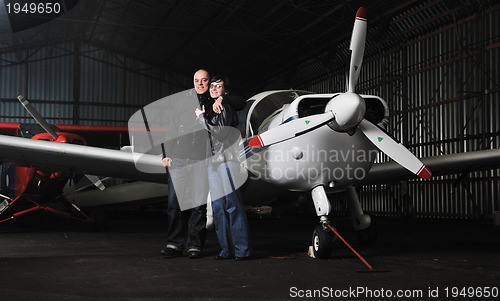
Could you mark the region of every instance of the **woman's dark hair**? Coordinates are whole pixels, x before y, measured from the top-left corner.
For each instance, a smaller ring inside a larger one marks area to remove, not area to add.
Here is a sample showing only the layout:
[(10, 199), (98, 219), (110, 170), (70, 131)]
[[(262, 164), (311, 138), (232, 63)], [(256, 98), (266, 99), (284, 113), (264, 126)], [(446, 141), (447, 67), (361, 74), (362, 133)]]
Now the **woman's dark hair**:
[(220, 81), (224, 82), (224, 87), (226, 94), (230, 92), (231, 90), (230, 82), (229, 81), (228, 77), (227, 77), (223, 75), (215, 75), (217, 76), (213, 76), (210, 81), (210, 84), (216, 82)]

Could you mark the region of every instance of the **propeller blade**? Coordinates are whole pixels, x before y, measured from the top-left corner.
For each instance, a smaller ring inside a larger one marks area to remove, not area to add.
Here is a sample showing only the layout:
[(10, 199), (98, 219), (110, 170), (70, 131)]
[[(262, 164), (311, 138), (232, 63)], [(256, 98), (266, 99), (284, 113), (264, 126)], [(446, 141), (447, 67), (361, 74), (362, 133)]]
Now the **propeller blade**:
[(57, 134), (50, 126), (46, 121), (39, 113), (29, 102), (28, 100), (21, 95), (17, 97), (20, 102), (30, 114), (43, 129), (55, 140), (59, 137)]
[(101, 190), (101, 191), (105, 189), (105, 186), (99, 178), (100, 177), (94, 176), (96, 175), (91, 175), (85, 174), (85, 175), (92, 183), (94, 185)]
[(316, 115), (309, 116), (289, 121), (267, 131), (252, 138), (249, 142), (249, 146), (252, 148), (259, 148), (284, 141), (301, 135), (311, 131), (320, 127), (333, 120), (334, 118), (333, 112), (330, 111), (325, 113)]
[(352, 33), (351, 41), (350, 46), (351, 54), (351, 58), (349, 74), (349, 79), (348, 92), (354, 92), (356, 84), (358, 80), (363, 59), (364, 52), (365, 48), (366, 35), (367, 29), (367, 20), (365, 10), (363, 7), (360, 7), (357, 12)]
[(415, 156), (404, 146), (394, 140), (386, 133), (375, 125), (368, 121), (363, 119), (358, 127), (369, 140), (378, 148), (399, 164), (418, 176), (425, 179), (428, 179), (432, 177), (431, 171)]
[[(43, 129), (55, 140), (57, 140), (58, 136), (57, 134), (50, 126), (47, 122), (39, 113), (29, 102), (28, 100), (21, 95), (17, 97), (20, 102), (30, 114)], [(85, 175), (95, 186), (101, 190), (105, 189), (104, 185), (98, 177), (93, 175)]]

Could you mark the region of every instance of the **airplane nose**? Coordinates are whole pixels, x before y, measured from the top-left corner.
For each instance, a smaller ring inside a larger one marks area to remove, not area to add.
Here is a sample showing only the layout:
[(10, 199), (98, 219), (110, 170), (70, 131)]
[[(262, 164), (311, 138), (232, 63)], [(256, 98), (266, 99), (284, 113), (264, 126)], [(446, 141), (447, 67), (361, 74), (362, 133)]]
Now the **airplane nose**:
[(335, 119), (332, 123), (334, 129), (338, 131), (347, 131), (353, 128), (359, 124), (363, 118), (366, 111), (366, 105), (364, 99), (357, 94), (351, 92), (347, 92), (337, 96), (330, 100), (325, 109), (325, 112), (332, 111), (335, 117)]

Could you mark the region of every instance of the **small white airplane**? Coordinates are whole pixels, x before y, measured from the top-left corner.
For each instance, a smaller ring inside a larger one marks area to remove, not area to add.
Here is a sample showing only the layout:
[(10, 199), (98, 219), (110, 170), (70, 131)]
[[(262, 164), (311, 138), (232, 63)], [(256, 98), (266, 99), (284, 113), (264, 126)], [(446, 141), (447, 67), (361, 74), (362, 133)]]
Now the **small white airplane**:
[[(423, 163), (401, 144), (395, 141), (382, 129), (386, 126), (389, 112), (386, 102), (378, 96), (356, 94), (355, 87), (358, 80), (363, 59), (367, 28), (367, 21), (364, 8), (360, 8), (356, 16), (350, 45), (351, 57), (347, 91), (342, 93), (324, 94), (310, 94), (297, 91), (285, 91), (259, 94), (250, 108), (250, 116), (246, 125), (247, 137), (254, 137), (247, 143), (251, 149), (265, 149), (248, 160), (249, 171), (272, 183), (290, 190), (311, 191), (313, 201), (320, 223), (313, 233), (313, 250), (316, 258), (325, 258), (330, 256), (331, 251), (328, 230), (330, 206), (326, 190), (348, 190), (351, 201), (350, 206), (356, 230), (365, 230), (369, 228), (372, 219), (361, 210), (354, 186), (360, 184), (369, 172), (380, 150), (404, 167), (421, 178), (427, 179), (431, 177), (431, 172)], [(258, 110), (266, 110), (270, 107), (268, 103), (273, 101), (283, 106), (272, 112), (264, 121), (253, 117), (263, 114)], [(288, 97), (294, 99), (289, 103), (279, 103)], [(373, 236), (366, 239), (372, 240)]]
[[(245, 202), (255, 206), (268, 205), (273, 196), (273, 192), (294, 191), (310, 193), (320, 222), (313, 232), (313, 251), (316, 258), (328, 258), (331, 253), (331, 236), (328, 217), (331, 207), (326, 193), (337, 191), (347, 191), (353, 226), (360, 233), (359, 238), (366, 243), (373, 242), (374, 238), (370, 216), (364, 213), (359, 202), (355, 186), (382, 181), (399, 180), (417, 176), (426, 179), (431, 178), (431, 168), (434, 174), (456, 173), (470, 169), (490, 169), (500, 166), (500, 150), (497, 149), (427, 158), (420, 160), (383, 130), (387, 126), (388, 110), (386, 102), (377, 96), (356, 94), (355, 88), (360, 72), (364, 52), (367, 22), (364, 9), (360, 8), (357, 13), (350, 46), (352, 52), (347, 91), (328, 94), (315, 94), (310, 92), (286, 90), (259, 93), (247, 101), (248, 111), (244, 122), (246, 134), (244, 164), (250, 173), (249, 180), (242, 188)], [(146, 173), (136, 169), (136, 162), (131, 152), (79, 145), (36, 140), (0, 135), (0, 157), (5, 162), (68, 174), (77, 173), (120, 178), (164, 184), (166, 180), (165, 173)], [(142, 154), (141, 159), (142, 169), (163, 170), (160, 154)], [(379, 149), (396, 162), (374, 164)], [(0, 214), (5, 213), (11, 204), (8, 198), (2, 202), (4, 207)], [(79, 203), (79, 207), (96, 206), (95, 201), (89, 204)], [(108, 189), (96, 193), (105, 193)]]

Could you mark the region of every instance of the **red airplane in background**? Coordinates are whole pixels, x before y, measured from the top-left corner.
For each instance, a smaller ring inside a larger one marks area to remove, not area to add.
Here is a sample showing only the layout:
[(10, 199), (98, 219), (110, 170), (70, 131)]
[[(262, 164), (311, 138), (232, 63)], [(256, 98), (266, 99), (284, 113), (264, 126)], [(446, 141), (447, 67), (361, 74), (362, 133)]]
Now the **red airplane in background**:
[[(3, 163), (0, 158), (1, 168), (0, 223), (8, 221), (35, 212), (48, 212), (63, 217), (85, 222), (94, 222), (95, 217), (84, 212), (76, 205), (64, 197), (63, 190), (70, 179), (76, 182), (78, 175), (67, 171), (62, 172), (56, 169), (43, 169), (13, 165)], [(63, 125), (52, 126), (48, 124), (23, 96), (17, 98), (39, 124), (4, 123), (0, 123), (0, 133), (8, 135), (58, 143), (67, 143), (87, 146), (88, 145), (119, 149), (123, 144), (128, 145), (128, 127)], [(92, 183), (102, 190), (104, 186), (98, 177), (86, 175)], [(89, 143), (83, 136), (89, 137)], [(38, 156), (35, 152), (32, 156)]]

